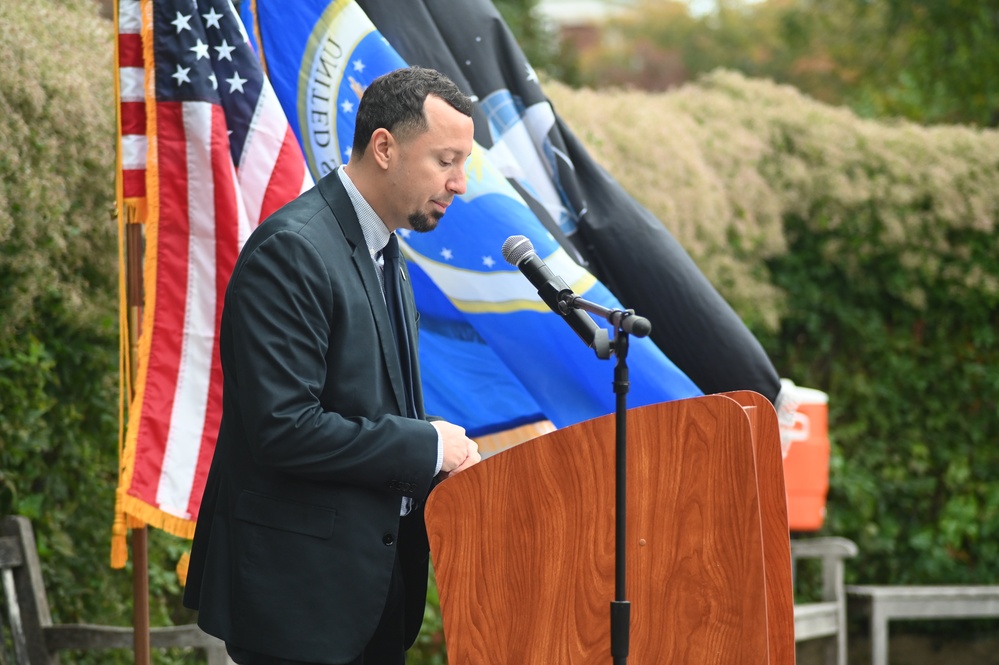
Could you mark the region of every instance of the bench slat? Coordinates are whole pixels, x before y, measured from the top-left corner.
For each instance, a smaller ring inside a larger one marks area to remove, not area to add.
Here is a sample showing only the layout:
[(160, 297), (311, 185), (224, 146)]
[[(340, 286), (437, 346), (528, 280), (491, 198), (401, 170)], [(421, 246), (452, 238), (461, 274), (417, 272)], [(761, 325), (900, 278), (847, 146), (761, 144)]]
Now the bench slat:
[(29, 665), (27, 642), (24, 633), (23, 625), (13, 574), (11, 568), (3, 568), (0, 572), (4, 593), (7, 603), (7, 613), (12, 636), (15, 664), (20, 665)]
[(926, 599), (960, 599), (964, 598), (981, 599), (999, 598), (999, 585), (978, 585), (956, 586), (932, 585), (905, 586), (863, 585), (847, 585), (846, 589), (849, 595), (864, 596), (881, 599), (909, 599), (920, 602)]
[(23, 558), (19, 544), (16, 538), (11, 536), (0, 537), (0, 568), (13, 568), (23, 565)]
[(869, 606), (869, 620), (872, 652), (871, 661), (873, 665), (888, 665), (888, 625), (890, 620), (897, 619), (963, 618), (976, 617), (999, 617), (999, 586), (992, 585), (986, 586), (903, 586), (849, 585), (845, 588), (853, 604), (859, 603)]
[[(58, 651), (65, 649), (134, 649), (134, 632), (131, 627), (72, 624), (53, 626), (47, 600), (31, 522), (22, 516), (8, 516), (0, 519), (0, 577), (6, 602), (0, 609), (5, 614), (11, 630), (15, 656), (14, 665), (56, 665), (60, 662)], [(231, 665), (222, 641), (208, 635), (194, 624), (181, 626), (158, 627), (150, 629), (150, 646), (158, 648), (183, 647), (197, 648), (206, 651), (209, 665)]]
[[(47, 646), (51, 650), (78, 649), (82, 650), (105, 649), (132, 649), (134, 645), (134, 630), (130, 627), (111, 626), (88, 624), (63, 624), (44, 628)], [(150, 645), (155, 648), (186, 647), (205, 648), (218, 646), (222, 644), (219, 640), (206, 634), (194, 624), (180, 626), (156, 627), (150, 629)]]
[(825, 602), (821, 603), (812, 603), (794, 606), (795, 642), (802, 641), (820, 637), (824, 637), (837, 635), (839, 625), (838, 602)]
[(884, 619), (955, 618), (986, 617), (999, 616), (999, 586), (854, 586), (845, 587), (849, 596), (868, 602)]
[(848, 539), (839, 537), (824, 537), (800, 540), (796, 539), (791, 540), (791, 550), (793, 558), (821, 558), (825, 557), (846, 558), (855, 557), (858, 553), (858, 548), (854, 542)]
[(846, 608), (846, 596), (844, 590), (844, 560), (857, 555), (859, 549), (851, 540), (838, 537), (791, 539), (791, 553), (793, 563), (806, 558), (820, 560), (822, 577), (822, 596), (821, 601), (795, 604), (794, 609), (795, 643), (815, 638), (833, 638), (826, 640), (824, 662), (828, 665), (846, 665), (847, 640), (845, 614)]

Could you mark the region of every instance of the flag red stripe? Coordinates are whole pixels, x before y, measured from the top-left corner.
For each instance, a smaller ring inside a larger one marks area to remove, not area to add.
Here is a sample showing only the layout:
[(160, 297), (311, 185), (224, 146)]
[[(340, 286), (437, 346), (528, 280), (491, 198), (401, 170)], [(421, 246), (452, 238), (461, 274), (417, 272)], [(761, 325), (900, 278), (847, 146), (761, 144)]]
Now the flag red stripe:
[(143, 49), (141, 39), (141, 35), (137, 33), (120, 33), (118, 36), (118, 55), (120, 67), (143, 67)]
[[(162, 102), (157, 104), (157, 142), (160, 191), (168, 194), (159, 197), (158, 233), (156, 247), (156, 298), (150, 351), (142, 414), (136, 444), (135, 467), (129, 493), (152, 505), (158, 505), (157, 492), (170, 423), (178, 376), (186, 304), (190, 226), (188, 215), (187, 152), (182, 103)], [(191, 174), (202, 179), (208, 174)]]
[(146, 115), (144, 102), (122, 102), (120, 106), (121, 110), (121, 130), (123, 135), (145, 135), (146, 131)]
[(284, 139), (269, 180), (266, 193), (261, 205), (260, 218), (261, 222), (280, 207), (297, 196), (301, 191), (305, 173), (305, 165), (300, 148), (290, 126), (286, 131)]
[(145, 180), (146, 170), (123, 170), (123, 198), (142, 198), (146, 196), (146, 184)]

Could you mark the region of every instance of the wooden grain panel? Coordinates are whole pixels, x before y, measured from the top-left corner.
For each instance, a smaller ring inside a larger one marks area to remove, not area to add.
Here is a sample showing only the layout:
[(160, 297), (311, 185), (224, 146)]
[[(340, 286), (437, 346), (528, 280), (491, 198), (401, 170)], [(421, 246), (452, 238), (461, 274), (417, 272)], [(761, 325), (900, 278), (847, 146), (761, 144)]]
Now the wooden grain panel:
[[(544, 665), (610, 663), (609, 608), (614, 592), (614, 415), (559, 430), (496, 455), (436, 487), (427, 504), (427, 521), (439, 587), (450, 664)], [(738, 404), (724, 396), (710, 396), (629, 410), (627, 596), (632, 605), (630, 662), (702, 665), (768, 663), (767, 627), (762, 535), (749, 419)]]
[(745, 407), (752, 428), (763, 534), (770, 659), (774, 665), (793, 665), (795, 661), (793, 587), (787, 505), (777, 415), (771, 402), (758, 393), (747, 390), (724, 394)]

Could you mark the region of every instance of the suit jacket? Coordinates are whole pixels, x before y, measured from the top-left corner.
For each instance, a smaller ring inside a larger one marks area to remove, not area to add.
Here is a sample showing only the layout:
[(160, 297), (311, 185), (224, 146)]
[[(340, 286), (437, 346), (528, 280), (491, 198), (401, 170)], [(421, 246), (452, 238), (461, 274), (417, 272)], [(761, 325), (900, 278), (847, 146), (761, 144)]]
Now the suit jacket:
[[(406, 646), (415, 641), (423, 616), (426, 592), (428, 549), (422, 511), (400, 520), (401, 496), (413, 496), (421, 503), (431, 488), (437, 457), (437, 432), (427, 421), (406, 417), (403, 376), (377, 274), (348, 195), (335, 172), (269, 218), (253, 232), (241, 252), (227, 288), (221, 322), (220, 350), (223, 373), (223, 416), (193, 542), (184, 603), (199, 612), (198, 624), (207, 632), (242, 648), (290, 659), (318, 663), (345, 662), (360, 654), (382, 615), (398, 546), (406, 590)], [(416, 314), (407, 274), (405, 302), (415, 349)], [(421, 419), (424, 415), (417, 368), (415, 399)]]

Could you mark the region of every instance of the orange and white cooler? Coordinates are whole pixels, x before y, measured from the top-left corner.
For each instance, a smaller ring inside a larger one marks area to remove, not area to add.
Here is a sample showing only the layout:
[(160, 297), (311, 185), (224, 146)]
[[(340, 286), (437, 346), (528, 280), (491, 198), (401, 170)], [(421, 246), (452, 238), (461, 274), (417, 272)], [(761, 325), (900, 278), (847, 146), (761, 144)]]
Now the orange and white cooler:
[(791, 381), (784, 379), (782, 389), (790, 391), (789, 398), (797, 404), (792, 423), (782, 424), (781, 438), (784, 451), (784, 473), (788, 507), (789, 530), (794, 531), (815, 531), (821, 529), (826, 511), (826, 501), (829, 485), (830, 442), (828, 436), (828, 395), (819, 390), (794, 385)]

